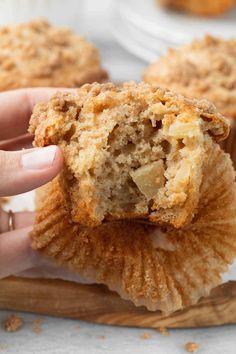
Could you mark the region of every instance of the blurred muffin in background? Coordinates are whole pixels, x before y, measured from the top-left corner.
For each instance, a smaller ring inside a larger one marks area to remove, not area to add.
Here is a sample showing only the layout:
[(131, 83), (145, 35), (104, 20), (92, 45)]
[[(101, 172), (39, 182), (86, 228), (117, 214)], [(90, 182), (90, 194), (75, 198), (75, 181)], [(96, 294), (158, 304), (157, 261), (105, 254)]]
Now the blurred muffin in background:
[(231, 119), (231, 132), (229, 137), (224, 144), (225, 150), (231, 153), (233, 159), (236, 167), (236, 40), (232, 39), (226, 40), (207, 36), (201, 40), (195, 40), (191, 43), (183, 46), (177, 49), (170, 49), (166, 56), (162, 57), (148, 67), (145, 71), (143, 77), (144, 81), (150, 83), (154, 83), (190, 98), (205, 98), (213, 102), (222, 114)]
[(8, 26), (0, 28), (0, 91), (26, 87), (40, 87), (44, 86), (59, 87), (76, 87), (85, 83), (102, 82), (107, 79), (107, 75), (106, 71), (102, 69), (98, 50), (91, 44), (87, 42), (84, 38), (76, 35), (68, 29), (52, 26), (44, 20), (38, 20), (23, 24)]
[(231, 9), (234, 5), (235, 4), (235, 0), (155, 0), (164, 7), (176, 9), (181, 11), (185, 11), (193, 14), (205, 16), (217, 16), (222, 14), (226, 12)]

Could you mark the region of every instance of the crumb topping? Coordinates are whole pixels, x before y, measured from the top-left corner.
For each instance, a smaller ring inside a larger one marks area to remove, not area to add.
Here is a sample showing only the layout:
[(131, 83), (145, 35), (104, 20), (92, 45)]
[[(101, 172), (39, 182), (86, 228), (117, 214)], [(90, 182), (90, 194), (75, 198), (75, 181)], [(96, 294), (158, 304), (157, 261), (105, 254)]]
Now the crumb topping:
[(147, 340), (151, 338), (151, 334), (147, 332), (144, 332), (141, 336), (142, 339)]
[(3, 27), (0, 28), (0, 91), (24, 87), (36, 87), (40, 86), (59, 87), (77, 87), (87, 82), (104, 81), (107, 77), (107, 73), (101, 68), (98, 50), (91, 44), (87, 42), (84, 38), (75, 34), (66, 28), (51, 26), (48, 22), (41, 20), (35, 20), (28, 23)]
[(170, 49), (167, 55), (160, 58), (146, 69), (143, 76), (145, 81), (150, 83), (154, 83), (190, 98), (205, 98), (213, 102), (221, 113), (229, 117), (236, 118), (236, 68), (235, 64), (236, 58), (236, 43), (235, 39), (231, 39), (225, 40), (207, 35), (203, 39), (195, 40), (191, 43), (175, 49)]

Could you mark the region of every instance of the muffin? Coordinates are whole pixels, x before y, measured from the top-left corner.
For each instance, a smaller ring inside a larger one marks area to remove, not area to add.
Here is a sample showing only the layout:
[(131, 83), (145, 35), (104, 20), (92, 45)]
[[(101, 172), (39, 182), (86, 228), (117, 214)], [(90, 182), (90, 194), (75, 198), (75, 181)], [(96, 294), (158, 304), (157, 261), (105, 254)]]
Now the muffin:
[(170, 8), (176, 9), (181, 11), (185, 11), (189, 13), (198, 15), (207, 16), (217, 16), (222, 14), (230, 10), (235, 4), (235, 0), (157, 0), (158, 3), (165, 7)]
[(143, 77), (145, 82), (156, 84), (191, 98), (205, 98), (213, 102), (217, 108), (222, 114), (231, 119), (231, 132), (229, 137), (224, 143), (224, 147), (231, 155), (236, 167), (236, 150), (234, 143), (236, 136), (236, 128), (235, 124), (236, 116), (236, 41), (233, 39), (226, 40), (207, 36), (200, 40), (195, 40), (191, 43), (183, 46), (177, 49), (170, 49), (166, 56), (162, 57), (148, 67), (145, 71)]
[[(137, 306), (144, 305), (150, 310), (159, 310), (169, 313), (195, 303), (221, 281), (221, 275), (233, 261), (236, 255), (236, 195), (235, 174), (229, 155), (221, 150), (218, 141), (226, 136), (228, 131), (227, 121), (209, 103), (188, 100), (164, 91), (153, 85), (128, 83), (120, 87), (109, 84), (102, 85), (96, 84), (83, 86), (75, 96), (65, 93), (57, 94), (47, 103), (37, 105), (30, 122), (31, 132), (35, 132), (35, 146), (58, 144), (65, 155), (65, 169), (53, 181), (38, 191), (36, 221), (31, 235), (33, 247), (74, 272), (78, 272), (90, 282), (101, 283), (116, 291), (124, 298), (133, 301)], [(150, 210), (137, 220), (133, 209), (139, 204), (143, 205), (144, 197)], [(108, 211), (110, 215), (96, 226), (85, 225), (85, 218), (90, 219), (106, 215)], [(149, 204), (149, 190), (159, 197)], [(117, 221), (114, 211), (124, 220)], [(153, 223), (146, 221), (149, 212)]]
[(59, 145), (63, 151), (69, 174), (67, 180), (73, 206), (72, 210), (73, 220), (85, 226), (96, 226), (105, 220), (134, 219), (143, 219), (156, 223), (171, 223), (177, 228), (188, 222), (197, 206), (200, 180), (205, 152), (204, 139), (210, 132), (218, 142), (228, 134), (228, 126), (222, 116), (216, 113), (214, 107), (203, 102), (192, 102), (149, 85), (129, 83), (119, 87), (112, 84), (101, 85), (97, 84), (83, 86), (75, 96), (69, 93), (59, 93), (51, 99), (49, 103), (36, 105), (30, 124), (30, 132), (35, 135), (34, 146)]
[(52, 26), (46, 22), (40, 20), (23, 24), (5, 27), (0, 28), (0, 91), (26, 87), (40, 87), (44, 86), (57, 87), (77, 87), (85, 83), (91, 83), (95, 81), (101, 82), (107, 79), (107, 73), (101, 67), (98, 50), (83, 38), (74, 34), (68, 29)]

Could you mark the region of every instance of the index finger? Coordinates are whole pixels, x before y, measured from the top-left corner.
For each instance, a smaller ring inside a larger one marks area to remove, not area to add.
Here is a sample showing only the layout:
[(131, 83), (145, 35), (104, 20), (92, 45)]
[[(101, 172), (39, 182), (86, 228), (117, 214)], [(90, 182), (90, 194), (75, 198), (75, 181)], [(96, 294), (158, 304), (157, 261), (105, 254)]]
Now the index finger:
[(4, 140), (9, 139), (25, 134), (27, 131), (30, 117), (32, 113), (33, 108), (35, 104), (41, 101), (47, 100), (54, 94), (59, 91), (63, 91), (76, 92), (76, 89), (56, 88), (32, 88), (30, 89), (22, 89), (4, 92), (0, 93), (0, 140)]

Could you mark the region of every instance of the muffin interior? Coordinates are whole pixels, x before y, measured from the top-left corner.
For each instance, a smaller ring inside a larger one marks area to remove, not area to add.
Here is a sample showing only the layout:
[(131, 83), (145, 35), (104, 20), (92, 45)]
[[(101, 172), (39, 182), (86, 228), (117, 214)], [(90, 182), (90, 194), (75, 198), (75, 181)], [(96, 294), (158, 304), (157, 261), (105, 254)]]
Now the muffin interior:
[[(196, 156), (201, 152), (198, 146), (200, 130), (196, 123), (192, 124), (192, 135), (196, 134), (196, 136), (189, 137), (183, 135), (186, 130), (186, 123), (181, 123), (181, 115), (179, 124), (173, 123), (166, 133), (161, 122), (165, 115), (162, 112), (164, 106), (160, 103), (159, 108), (156, 108), (156, 112), (155, 117), (149, 115), (149, 111), (143, 111), (137, 116), (129, 116), (115, 124), (108, 136), (107, 143), (104, 152), (104, 159), (103, 163), (93, 167), (89, 171), (90, 176), (94, 181), (97, 200), (98, 200), (96, 214), (101, 221), (106, 215), (114, 216), (129, 213), (138, 217), (158, 208), (165, 208), (185, 203), (187, 195), (187, 190), (190, 180), (190, 174), (192, 162)], [(117, 116), (118, 112), (112, 112)]]

